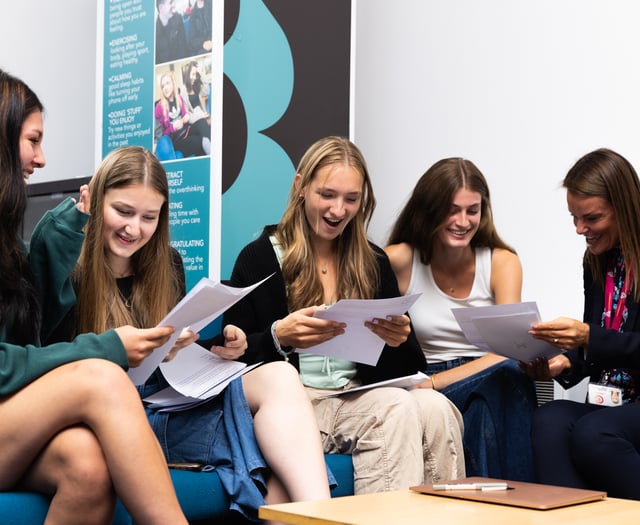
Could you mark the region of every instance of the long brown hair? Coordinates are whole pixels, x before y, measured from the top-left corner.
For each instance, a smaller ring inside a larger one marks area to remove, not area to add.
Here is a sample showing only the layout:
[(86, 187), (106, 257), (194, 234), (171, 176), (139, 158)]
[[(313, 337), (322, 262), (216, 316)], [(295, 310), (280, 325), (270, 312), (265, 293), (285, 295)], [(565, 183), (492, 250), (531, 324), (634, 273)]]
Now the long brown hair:
[[(77, 311), (77, 333), (90, 332), (100, 333), (108, 329), (128, 324), (139, 327), (151, 327), (156, 325), (178, 301), (180, 292), (179, 279), (173, 267), (169, 236), (168, 201), (169, 194), (166, 174), (162, 165), (155, 156), (142, 147), (130, 146), (114, 150), (107, 155), (90, 181), (91, 215), (86, 227), (86, 237), (74, 278), (79, 285)], [(127, 187), (136, 184), (148, 185), (165, 198), (160, 211), (157, 228), (149, 241), (131, 257), (134, 274), (130, 310), (118, 290), (115, 276), (110, 268), (105, 254), (104, 227), (104, 196), (110, 189)]]
[[(640, 297), (640, 183), (636, 171), (627, 159), (610, 149), (602, 148), (586, 154), (578, 160), (568, 172), (563, 181), (563, 187), (576, 196), (603, 198), (611, 204), (617, 221), (621, 248), (627, 268), (631, 268), (633, 275), (633, 293), (636, 298)], [(590, 269), (595, 280), (603, 285), (608, 253), (594, 255), (587, 249), (584, 255), (584, 262)]]
[(0, 230), (0, 324), (10, 335), (10, 342), (17, 344), (37, 343), (41, 320), (41, 306), (31, 270), (26, 258), (24, 246), (19, 236), (27, 204), (27, 188), (23, 173), (20, 151), (20, 139), (24, 122), (33, 112), (43, 112), (43, 106), (37, 95), (22, 81), (0, 69), (0, 215), (2, 219)]
[(451, 212), (451, 205), (456, 192), (463, 188), (479, 193), (481, 197), (481, 218), (478, 230), (470, 242), (472, 247), (502, 248), (515, 253), (515, 250), (505, 243), (497, 233), (493, 220), (489, 188), (485, 178), (478, 168), (471, 161), (461, 158), (446, 158), (437, 162), (428, 169), (417, 182), (411, 195), (396, 221), (389, 239), (389, 244), (407, 243), (419, 251), (421, 262), (426, 265), (430, 264), (433, 255), (434, 239)]
[(323, 303), (323, 288), (316, 271), (313, 245), (310, 241), (311, 230), (306, 218), (304, 200), (299, 196), (314, 179), (319, 170), (328, 165), (346, 163), (360, 173), (363, 179), (363, 190), (360, 208), (335, 242), (338, 261), (338, 298), (353, 298), (363, 299), (372, 298), (378, 282), (376, 256), (367, 239), (366, 229), (375, 207), (375, 199), (366, 163), (360, 150), (350, 141), (344, 137), (330, 136), (316, 141), (304, 154), (298, 166), (299, 184), (292, 184), (287, 206), (275, 234), (284, 251), (282, 267), (290, 311)]

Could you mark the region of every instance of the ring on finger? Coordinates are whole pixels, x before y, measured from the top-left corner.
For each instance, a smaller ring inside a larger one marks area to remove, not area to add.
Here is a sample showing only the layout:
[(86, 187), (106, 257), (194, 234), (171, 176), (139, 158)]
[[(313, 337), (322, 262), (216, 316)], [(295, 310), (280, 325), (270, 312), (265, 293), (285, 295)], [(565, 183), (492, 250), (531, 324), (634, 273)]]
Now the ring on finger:
[(559, 341), (559, 339), (558, 338), (554, 338), (553, 341), (553, 342), (557, 344)]

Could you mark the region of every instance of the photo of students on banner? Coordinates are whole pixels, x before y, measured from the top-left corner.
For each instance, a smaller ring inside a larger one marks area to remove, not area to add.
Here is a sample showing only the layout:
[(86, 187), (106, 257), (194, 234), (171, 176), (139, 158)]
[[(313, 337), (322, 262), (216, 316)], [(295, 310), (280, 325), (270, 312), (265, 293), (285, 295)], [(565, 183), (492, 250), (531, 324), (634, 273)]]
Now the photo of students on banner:
[(156, 0), (156, 39), (155, 60), (156, 64), (167, 62), (183, 58), (191, 54), (190, 53), (187, 43), (186, 31), (185, 27), (187, 23), (182, 12), (176, 11), (174, 0)]
[(154, 102), (155, 129), (154, 136), (154, 152), (161, 161), (192, 157), (208, 156), (211, 152), (210, 95), (210, 87), (211, 57), (201, 57), (200, 59), (174, 63), (156, 67), (155, 76), (156, 80)]
[(190, 60), (182, 66), (182, 77), (185, 90), (185, 100), (188, 110), (193, 116), (192, 121), (201, 118), (205, 118), (210, 125), (211, 91), (211, 85), (205, 78), (203, 71), (202, 60)]
[(212, 52), (212, 22), (213, 18), (211, 0), (156, 0), (156, 40), (155, 63), (159, 64), (182, 59), (186, 57), (206, 54)]
[(195, 55), (212, 52), (212, 9), (211, 0), (194, 0), (189, 10), (187, 24), (187, 38), (191, 53)]

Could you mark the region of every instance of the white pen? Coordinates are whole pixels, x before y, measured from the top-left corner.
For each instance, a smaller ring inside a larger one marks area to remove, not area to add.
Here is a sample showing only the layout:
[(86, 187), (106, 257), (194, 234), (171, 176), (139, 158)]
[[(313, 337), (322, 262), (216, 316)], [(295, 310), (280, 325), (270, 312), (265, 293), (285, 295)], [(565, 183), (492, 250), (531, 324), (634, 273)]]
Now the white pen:
[(508, 489), (507, 483), (503, 482), (488, 482), (484, 483), (470, 483), (448, 484), (433, 484), (433, 490), (481, 490), (485, 491), (496, 490), (504, 490)]

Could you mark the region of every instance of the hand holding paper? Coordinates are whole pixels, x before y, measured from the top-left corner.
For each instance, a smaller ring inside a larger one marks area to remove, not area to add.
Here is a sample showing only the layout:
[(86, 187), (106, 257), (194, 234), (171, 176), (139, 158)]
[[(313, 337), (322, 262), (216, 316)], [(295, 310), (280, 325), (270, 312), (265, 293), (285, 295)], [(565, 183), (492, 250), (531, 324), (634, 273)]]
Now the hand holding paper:
[(366, 321), (364, 325), (384, 341), (387, 344), (395, 348), (406, 341), (411, 329), (409, 316), (405, 315), (391, 315), (387, 318), (375, 319), (371, 321)]
[(167, 343), (172, 337), (174, 333), (174, 329), (169, 326), (150, 328), (152, 329), (141, 329), (129, 325), (118, 327), (115, 331), (119, 336), (126, 351), (129, 364), (132, 367), (138, 367), (157, 348)]
[(532, 361), (538, 357), (553, 357), (562, 351), (549, 344), (545, 341), (533, 338), (529, 333), (530, 327), (541, 319), (535, 302), (523, 302), (523, 303), (478, 307), (454, 308), (452, 312), (470, 343), (486, 351), (525, 362)]
[(308, 353), (335, 357), (356, 362), (372, 365), (376, 364), (386, 342), (364, 325), (375, 318), (385, 319), (389, 316), (401, 316), (409, 309), (421, 294), (414, 294), (394, 298), (367, 300), (341, 300), (326, 309), (316, 310), (314, 317), (343, 322), (346, 326), (344, 334), (335, 337), (325, 342), (306, 349)]
[(148, 403), (155, 408), (164, 411), (170, 411), (183, 410), (199, 404), (219, 394), (234, 379), (256, 367), (258, 364), (248, 366), (242, 362), (224, 359), (217, 356), (196, 344), (191, 344), (177, 354), (176, 359), (160, 364), (161, 371), (170, 386), (144, 399)]
[(157, 348), (144, 360), (140, 366), (129, 370), (129, 376), (136, 385), (144, 383), (172, 349), (178, 337), (184, 328), (189, 328), (194, 332), (198, 332), (218, 317), (226, 310), (271, 276), (251, 286), (243, 288), (236, 288), (217, 283), (205, 278), (201, 279), (192, 289), (159, 324), (159, 326), (172, 326), (176, 329), (167, 342)]

